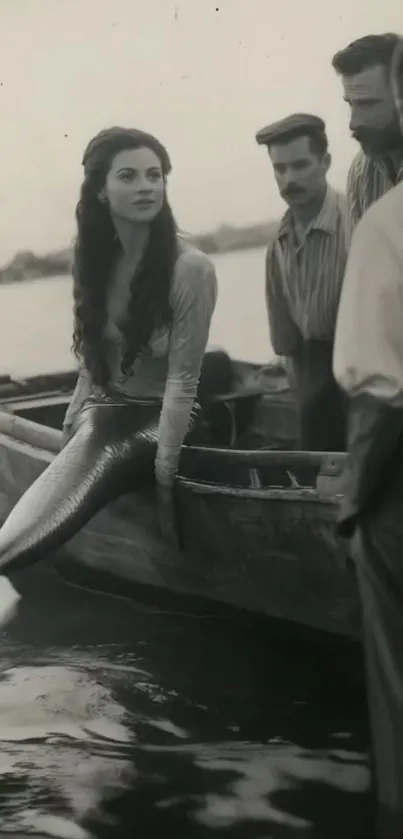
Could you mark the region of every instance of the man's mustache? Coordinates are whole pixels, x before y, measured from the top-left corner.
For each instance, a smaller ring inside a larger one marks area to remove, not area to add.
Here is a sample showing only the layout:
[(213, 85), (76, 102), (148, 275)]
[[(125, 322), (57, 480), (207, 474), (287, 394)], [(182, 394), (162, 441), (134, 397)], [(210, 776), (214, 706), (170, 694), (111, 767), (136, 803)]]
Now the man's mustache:
[(361, 129), (357, 129), (351, 132), (352, 138), (359, 142), (372, 139), (383, 138), (387, 133), (385, 130), (383, 131), (375, 129), (367, 129), (363, 128)]
[(358, 142), (359, 142), (366, 139), (372, 135), (370, 134), (372, 133), (361, 130), (356, 130), (358, 131), (352, 131), (351, 134), (352, 138)]
[(303, 188), (296, 186), (290, 186), (285, 189), (281, 193), (283, 197), (292, 197), (304, 194), (305, 190)]

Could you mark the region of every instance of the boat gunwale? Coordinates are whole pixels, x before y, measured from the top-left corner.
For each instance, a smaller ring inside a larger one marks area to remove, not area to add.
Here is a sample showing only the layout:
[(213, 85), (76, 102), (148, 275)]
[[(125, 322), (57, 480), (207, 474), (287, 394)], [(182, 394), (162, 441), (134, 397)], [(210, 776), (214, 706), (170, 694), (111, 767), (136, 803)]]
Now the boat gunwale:
[(309, 451), (299, 450), (219, 448), (193, 445), (195, 446), (183, 446), (184, 451), (191, 452), (193, 456), (199, 454), (205, 457), (216, 458), (224, 461), (229, 460), (240, 464), (244, 463), (252, 468), (257, 467), (266, 467), (275, 465), (288, 466), (316, 466), (321, 469), (322, 466), (340, 468), (346, 464), (347, 453), (341, 452)]
[(22, 443), (56, 454), (60, 451), (62, 442), (62, 432), (57, 429), (52, 428), (22, 417), (17, 416), (9, 411), (0, 410), (0, 434)]
[[(250, 469), (274, 466), (291, 467), (317, 467), (321, 474), (338, 475), (346, 462), (347, 455), (343, 452), (319, 452), (259, 449), (245, 449), (217, 448), (206, 446), (183, 446), (184, 463), (198, 457), (202, 458), (204, 463), (214, 460), (218, 464), (245, 465)], [(62, 443), (62, 431), (14, 414), (9, 411), (0, 409), (0, 433), (13, 439), (55, 454), (59, 453)], [(206, 482), (198, 481), (182, 474), (178, 477), (180, 482), (191, 482), (202, 489), (210, 486), (228, 490), (228, 488), (210, 481)], [(270, 490), (264, 487), (246, 488), (253, 495), (249, 497), (261, 497), (262, 492), (274, 491), (272, 486)], [(284, 488), (283, 493), (292, 492), (293, 496), (300, 491), (316, 493), (316, 489), (301, 486), (292, 490)]]
[[(341, 493), (321, 497), (316, 488), (302, 487), (292, 489), (279, 487), (245, 487), (233, 485), (226, 485), (178, 476), (177, 482), (179, 487), (190, 490), (194, 495), (218, 495), (248, 499), (278, 501), (310, 502), (334, 505), (338, 505), (342, 497)], [(12, 447), (26, 452), (30, 450), (33, 457), (38, 456), (46, 462), (51, 463), (55, 453), (48, 448), (41, 446), (36, 442), (28, 442), (10, 434), (7, 434), (0, 430), (0, 448), (3, 441), (8, 442)]]
[(197, 480), (179, 476), (178, 481), (179, 485), (185, 488), (189, 488), (194, 494), (201, 495), (219, 495), (251, 499), (277, 501), (312, 502), (322, 504), (339, 505), (343, 495), (337, 493), (323, 497), (320, 495), (315, 487), (300, 487), (291, 489), (273, 486), (267, 487), (244, 487), (232, 485), (225, 485), (212, 482)]

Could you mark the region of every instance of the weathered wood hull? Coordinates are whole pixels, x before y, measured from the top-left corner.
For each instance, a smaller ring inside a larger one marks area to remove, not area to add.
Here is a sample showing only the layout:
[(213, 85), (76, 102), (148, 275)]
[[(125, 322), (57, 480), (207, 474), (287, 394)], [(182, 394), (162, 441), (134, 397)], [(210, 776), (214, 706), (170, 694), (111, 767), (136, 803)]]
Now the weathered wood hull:
[[(330, 492), (323, 496), (316, 489), (316, 473), (324, 456), (292, 452), (241, 452), (188, 449), (184, 453), (181, 478), (178, 482), (178, 501), (183, 551), (171, 552), (159, 537), (154, 499), (150, 491), (125, 496), (96, 515), (88, 525), (69, 542), (63, 550), (85, 567), (115, 575), (120, 579), (194, 596), (305, 625), (315, 629), (355, 638), (359, 636), (359, 611), (355, 576), (346, 566), (344, 550), (334, 536), (334, 521), (339, 498)], [(59, 445), (60, 432), (8, 414), (0, 414), (0, 517), (3, 522), (19, 498), (51, 460)], [(266, 484), (254, 490), (245, 485), (245, 474), (257, 466)], [(289, 473), (304, 487), (287, 487)], [(233, 483), (227, 482), (232, 473)]]

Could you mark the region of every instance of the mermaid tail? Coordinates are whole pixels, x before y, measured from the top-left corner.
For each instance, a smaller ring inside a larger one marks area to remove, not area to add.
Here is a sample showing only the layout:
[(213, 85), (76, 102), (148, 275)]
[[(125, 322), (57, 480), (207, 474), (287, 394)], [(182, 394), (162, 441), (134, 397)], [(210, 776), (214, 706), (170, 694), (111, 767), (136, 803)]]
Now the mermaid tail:
[(76, 433), (16, 504), (0, 530), (0, 568), (2, 573), (27, 565), (60, 547), (69, 540), (106, 504), (124, 494), (138, 488), (152, 477), (158, 438), (160, 406), (154, 403), (116, 403), (107, 398), (100, 402), (90, 397), (81, 412)]
[[(28, 564), (59, 548), (70, 539), (103, 507), (120, 496), (141, 486), (152, 476), (157, 445), (161, 401), (123, 401), (118, 394), (105, 394), (89, 396), (82, 409), (75, 434), (61, 451), (17, 503), (0, 530), (0, 571), (7, 571)], [(203, 386), (200, 394), (206, 401), (222, 387), (226, 389), (233, 377), (230, 358), (223, 352), (210, 351), (206, 356), (209, 361), (207, 368), (202, 370)], [(190, 418), (189, 431), (195, 431), (200, 415), (200, 405), (196, 401)], [(0, 589), (0, 624), (2, 610)]]

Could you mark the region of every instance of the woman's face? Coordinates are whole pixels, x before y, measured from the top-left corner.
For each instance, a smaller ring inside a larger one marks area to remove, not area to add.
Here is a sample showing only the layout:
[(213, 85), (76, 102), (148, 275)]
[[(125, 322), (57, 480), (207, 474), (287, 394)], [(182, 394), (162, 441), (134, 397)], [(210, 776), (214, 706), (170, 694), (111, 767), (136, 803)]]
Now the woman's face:
[(165, 183), (160, 161), (156, 154), (149, 148), (143, 147), (122, 150), (114, 158), (109, 169), (102, 195), (107, 200), (111, 213), (133, 223), (151, 222), (158, 214), (162, 207), (165, 191)]

